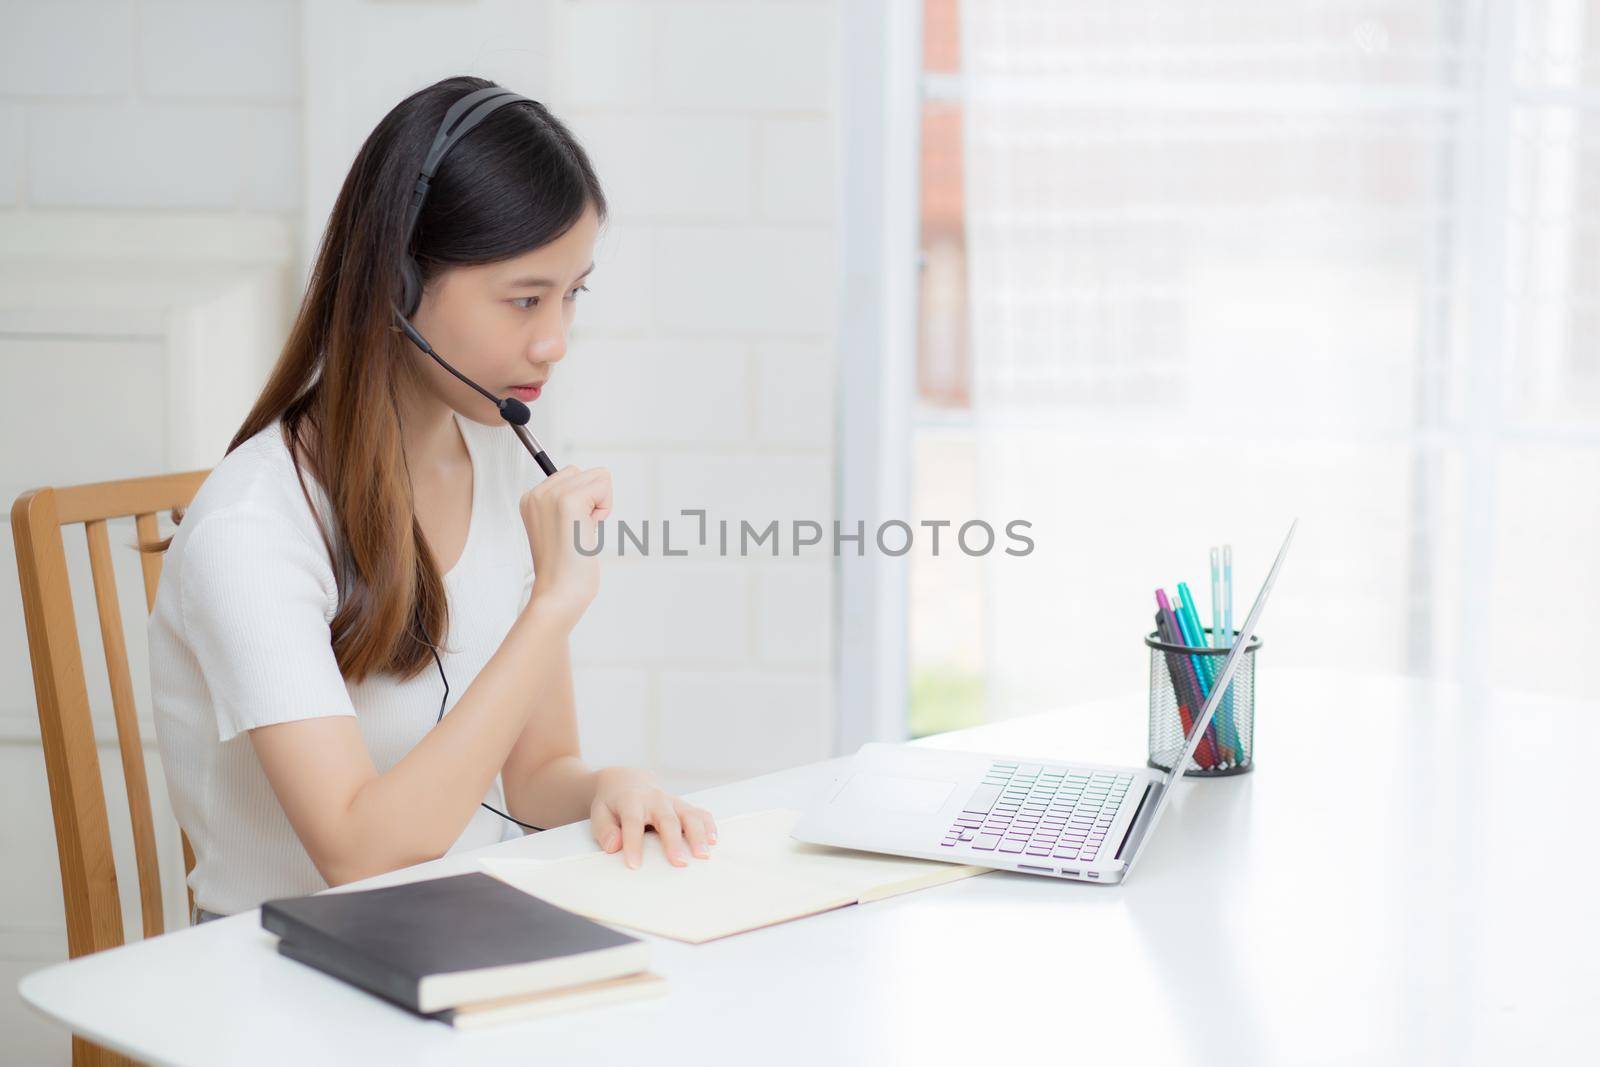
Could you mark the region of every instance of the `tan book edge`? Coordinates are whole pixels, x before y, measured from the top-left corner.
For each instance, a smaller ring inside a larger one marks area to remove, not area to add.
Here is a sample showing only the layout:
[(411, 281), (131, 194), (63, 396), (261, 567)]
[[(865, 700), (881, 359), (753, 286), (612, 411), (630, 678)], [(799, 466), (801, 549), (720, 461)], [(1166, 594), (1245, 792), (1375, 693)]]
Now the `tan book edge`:
[(530, 996), (538, 993), (574, 987), (646, 970), (650, 962), (650, 946), (645, 942), (634, 942), (556, 959), (486, 968), (463, 974), (446, 974), (424, 977), (419, 985), (418, 998), (425, 1013), (465, 1003), (475, 1003), (490, 990), (499, 991), (509, 988), (519, 990), (511, 996)]
[(448, 1023), (459, 1029), (474, 1029), (559, 1013), (563, 1014), (600, 1006), (665, 995), (669, 986), (662, 976), (646, 971), (578, 986), (547, 991), (529, 996), (506, 997), (458, 1007)]
[(530, 894), (594, 920), (696, 944), (853, 904), (865, 903), (990, 872), (991, 868), (876, 854), (799, 842), (789, 835), (802, 813), (791, 809), (774, 809), (718, 820), (719, 840), (706, 860), (691, 858), (688, 867), (671, 866), (655, 833), (646, 833), (641, 867), (628, 869), (619, 855), (596, 852), (550, 861), (487, 857), (479, 862), (485, 871)]

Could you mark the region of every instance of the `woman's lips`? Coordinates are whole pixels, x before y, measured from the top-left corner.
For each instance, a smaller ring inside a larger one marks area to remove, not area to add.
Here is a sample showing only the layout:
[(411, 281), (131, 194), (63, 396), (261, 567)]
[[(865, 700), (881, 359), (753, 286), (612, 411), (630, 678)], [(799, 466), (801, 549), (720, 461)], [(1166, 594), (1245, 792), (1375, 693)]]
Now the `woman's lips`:
[(537, 399), (542, 390), (542, 382), (540, 385), (524, 386), (514, 386), (509, 389), (512, 395), (524, 402), (531, 402)]

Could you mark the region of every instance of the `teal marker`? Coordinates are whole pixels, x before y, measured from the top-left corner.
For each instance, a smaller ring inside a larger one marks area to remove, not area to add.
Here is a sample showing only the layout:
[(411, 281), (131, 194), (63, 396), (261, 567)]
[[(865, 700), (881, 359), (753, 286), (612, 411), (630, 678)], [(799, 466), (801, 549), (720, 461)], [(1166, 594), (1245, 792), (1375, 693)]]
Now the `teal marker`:
[[(1180, 582), (1177, 586), (1180, 600), (1179, 618), (1193, 633), (1192, 646), (1202, 647), (1206, 646), (1205, 633), (1193, 597), (1186, 583)], [(1231, 758), (1236, 761), (1242, 758), (1239, 748), (1237, 732), (1230, 718), (1218, 724), (1223, 743), (1231, 749)], [(1201, 663), (1208, 695), (1214, 684), (1219, 666), (1214, 656), (1196, 657)], [(1223, 706), (1219, 705), (1217, 718), (1221, 718)]]
[(1233, 565), (1231, 545), (1224, 545), (1222, 549), (1223, 623), (1224, 647), (1231, 648), (1233, 643), (1233, 612), (1232, 607)]
[[(1234, 643), (1233, 624), (1233, 558), (1231, 545), (1225, 544), (1222, 548), (1223, 647), (1231, 649)], [(1221, 707), (1224, 720), (1230, 727), (1234, 736), (1237, 737), (1236, 721), (1234, 717), (1234, 695), (1230, 684)], [(1248, 753), (1239, 752), (1241, 760), (1248, 759)]]
[[(1181, 600), (1187, 588), (1180, 582), (1179, 589), (1179, 602), (1173, 605), (1175, 617), (1185, 644), (1189, 647), (1198, 649), (1206, 647), (1205, 635)], [(1214, 667), (1207, 656), (1193, 655), (1192, 659), (1202, 690), (1202, 696), (1208, 697), (1213, 686), (1215, 677)], [(1225, 736), (1221, 733), (1222, 725), (1214, 714), (1208, 732), (1215, 742), (1219, 765), (1224, 765), (1227, 758), (1225, 748)]]
[(1223, 632), (1220, 555), (1220, 548), (1214, 545), (1210, 550), (1210, 571), (1211, 587), (1212, 627), (1209, 644), (1213, 647), (1223, 647), (1225, 643)]

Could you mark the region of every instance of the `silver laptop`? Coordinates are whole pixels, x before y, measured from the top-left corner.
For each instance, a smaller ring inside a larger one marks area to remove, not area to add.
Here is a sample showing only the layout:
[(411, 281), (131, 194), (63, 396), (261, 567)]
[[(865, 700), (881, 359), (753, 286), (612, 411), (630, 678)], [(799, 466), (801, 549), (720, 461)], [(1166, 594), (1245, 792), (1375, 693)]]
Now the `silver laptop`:
[[(876, 742), (862, 745), (848, 774), (799, 820), (791, 836), (807, 843), (1004, 869), (1051, 877), (1110, 883), (1123, 881), (1141, 855), (1234, 674), (1248, 640), (1236, 641), (1172, 771), (1074, 763), (1062, 764), (998, 754), (951, 751)], [(1296, 530), (1293, 523), (1240, 631), (1252, 635)]]

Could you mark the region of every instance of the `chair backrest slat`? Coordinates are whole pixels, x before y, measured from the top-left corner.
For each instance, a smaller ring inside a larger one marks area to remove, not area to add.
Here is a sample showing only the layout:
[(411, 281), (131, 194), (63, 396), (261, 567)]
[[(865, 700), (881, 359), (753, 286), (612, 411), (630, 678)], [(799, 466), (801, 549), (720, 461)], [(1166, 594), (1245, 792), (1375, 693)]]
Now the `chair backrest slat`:
[(11, 511), (26, 622), (68, 922), (69, 954), (74, 957), (123, 944), (124, 934), (101, 776), (54, 490), (44, 489), (20, 497)]
[[(164, 557), (162, 553), (154, 551), (141, 551), (140, 556), (147, 613), (153, 611), (159, 579), (161, 575)], [(146, 546), (152, 545), (160, 540), (157, 518), (153, 511), (135, 515), (136, 534), (141, 545)]]
[[(133, 833), (144, 933), (147, 937), (164, 929), (153, 817), (106, 520), (133, 517), (141, 546), (158, 540), (157, 513), (185, 508), (208, 472), (194, 472), (23, 493), (12, 506), (12, 525), (65, 900), (69, 954), (74, 958), (125, 943), (125, 937), (105, 796), (66, 561), (62, 526), (84, 523)], [(146, 607), (153, 607), (162, 566), (159, 553), (140, 552)], [(180, 833), (186, 871), (193, 868), (193, 853), (186, 836)]]
[(118, 596), (106, 520), (98, 519), (84, 523), (103, 646), (124, 775), (125, 791), (133, 833), (144, 937), (155, 936), (163, 932), (163, 907), (160, 878), (145, 762)]

